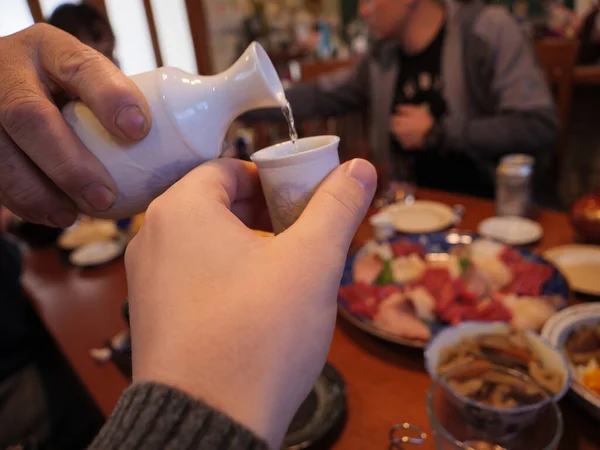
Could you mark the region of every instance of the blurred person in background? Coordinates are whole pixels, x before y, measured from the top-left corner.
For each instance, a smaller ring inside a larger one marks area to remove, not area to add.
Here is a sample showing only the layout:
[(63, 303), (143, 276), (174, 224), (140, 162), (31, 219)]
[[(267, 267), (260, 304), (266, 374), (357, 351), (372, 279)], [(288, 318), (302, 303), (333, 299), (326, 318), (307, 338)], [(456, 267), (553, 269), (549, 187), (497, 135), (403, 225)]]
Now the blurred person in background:
[(7, 238), (6, 229), (11, 214), (0, 205), (0, 449), (12, 445), (20, 445), (25, 449), (77, 449), (86, 447), (103, 422), (101, 418), (63, 358), (23, 292), (20, 280), (22, 263), (18, 247)]
[[(86, 45), (96, 50), (118, 66), (114, 53), (115, 47), (115, 37), (110, 24), (106, 17), (91, 5), (84, 3), (79, 4), (63, 4), (55, 9), (47, 21), (50, 25), (54, 26), (74, 36)], [(53, 100), (61, 110), (69, 101), (76, 100), (73, 96), (61, 89), (52, 89)]]
[[(541, 159), (551, 157), (558, 131), (558, 121), (553, 101), (543, 74), (538, 66), (532, 47), (513, 18), (502, 7), (488, 6), (478, 0), (462, 2), (451, 0), (442, 3), (437, 0), (360, 0), (359, 13), (367, 23), (374, 41), (368, 53), (352, 69), (293, 87), (285, 93), (297, 121), (341, 115), (358, 110), (368, 110), (371, 133), (370, 158), (386, 170), (387, 179), (412, 179), (422, 186), (487, 197), (494, 196), (494, 167), (502, 156), (512, 153), (526, 153)], [(243, 118), (250, 120), (281, 120), (280, 111), (253, 112)]]
[(77, 38), (83, 43), (99, 52), (115, 63), (116, 62), (114, 54), (115, 46), (115, 37), (110, 24), (106, 17), (91, 5), (84, 3), (79, 4), (65, 4), (56, 8), (48, 20), (49, 24), (67, 32)]

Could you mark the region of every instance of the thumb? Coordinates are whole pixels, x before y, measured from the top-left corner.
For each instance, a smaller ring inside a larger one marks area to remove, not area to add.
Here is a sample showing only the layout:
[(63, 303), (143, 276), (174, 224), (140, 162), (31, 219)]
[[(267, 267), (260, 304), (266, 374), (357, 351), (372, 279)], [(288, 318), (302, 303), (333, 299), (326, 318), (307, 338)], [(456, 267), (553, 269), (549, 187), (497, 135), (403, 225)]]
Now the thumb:
[(357, 229), (364, 217), (373, 198), (377, 184), (377, 173), (372, 164), (362, 159), (355, 159), (344, 164), (332, 172), (320, 185), (299, 219), (290, 230), (294, 234), (302, 234), (302, 241), (319, 248), (335, 246), (346, 254), (352, 239)]

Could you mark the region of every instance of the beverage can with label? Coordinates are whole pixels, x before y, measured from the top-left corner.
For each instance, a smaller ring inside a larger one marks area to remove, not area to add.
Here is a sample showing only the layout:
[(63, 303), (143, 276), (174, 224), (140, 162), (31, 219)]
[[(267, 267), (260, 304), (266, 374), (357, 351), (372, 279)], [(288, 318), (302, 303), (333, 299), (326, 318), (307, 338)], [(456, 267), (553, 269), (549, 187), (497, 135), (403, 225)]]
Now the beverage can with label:
[(534, 163), (535, 161), (533, 157), (522, 154), (507, 155), (501, 159), (496, 171), (496, 215), (501, 216), (511, 215), (514, 216), (527, 216), (530, 210), (532, 199), (532, 178)]

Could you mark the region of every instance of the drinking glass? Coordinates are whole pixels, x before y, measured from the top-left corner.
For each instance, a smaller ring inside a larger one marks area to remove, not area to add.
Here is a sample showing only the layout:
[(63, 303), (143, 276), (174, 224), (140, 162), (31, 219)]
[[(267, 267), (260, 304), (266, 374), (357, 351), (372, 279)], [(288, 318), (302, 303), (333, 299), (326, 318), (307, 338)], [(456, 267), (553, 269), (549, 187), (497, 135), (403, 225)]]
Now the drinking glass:
[[(550, 397), (539, 403), (539, 409), (523, 408), (527, 410), (520, 420), (533, 422), (530, 426), (517, 429), (512, 433), (506, 434), (511, 426), (510, 421), (516, 419), (511, 410), (506, 409), (506, 414), (491, 414), (490, 411), (496, 408), (479, 408), (466, 398), (462, 401), (458, 395), (450, 390), (446, 381), (447, 374), (439, 377), (430, 388), (427, 398), (427, 410), (437, 450), (471, 449), (476, 450), (553, 450), (557, 448), (563, 431), (562, 415), (558, 406)], [(504, 374), (523, 380), (530, 378), (507, 370)]]
[[(442, 450), (557, 450), (563, 431), (562, 415), (558, 406), (549, 395), (541, 401), (533, 405), (503, 410), (475, 402), (450, 390), (446, 377), (451, 376), (451, 372), (439, 377), (432, 385), (427, 394), (427, 410), (432, 432), (432, 439), (436, 449)], [(390, 432), (390, 449), (401, 449), (404, 444), (424, 445), (429, 438), (419, 427), (406, 423), (394, 425)], [(531, 378), (510, 369), (493, 367), (497, 371), (521, 381), (534, 382)]]

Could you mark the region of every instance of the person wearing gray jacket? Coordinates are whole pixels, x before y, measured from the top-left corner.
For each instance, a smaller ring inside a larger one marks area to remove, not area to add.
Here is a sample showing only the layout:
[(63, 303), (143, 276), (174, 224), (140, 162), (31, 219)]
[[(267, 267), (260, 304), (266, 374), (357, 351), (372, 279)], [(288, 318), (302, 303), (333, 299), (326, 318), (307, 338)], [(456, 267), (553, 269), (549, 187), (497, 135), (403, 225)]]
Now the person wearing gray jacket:
[[(467, 2), (428, 0), (360, 0), (360, 13), (367, 22), (375, 41), (368, 54), (351, 69), (292, 87), (286, 93), (297, 121), (341, 115), (360, 110), (368, 111), (371, 160), (386, 168), (388, 179), (411, 177), (420, 185), (484, 196), (493, 196), (495, 166), (502, 156), (512, 153), (526, 153), (544, 161), (551, 157), (558, 130), (558, 121), (552, 97), (535, 57), (533, 47), (512, 17), (501, 7), (485, 5), (477, 0)], [(282, 116), (262, 111), (251, 119), (269, 119)]]

